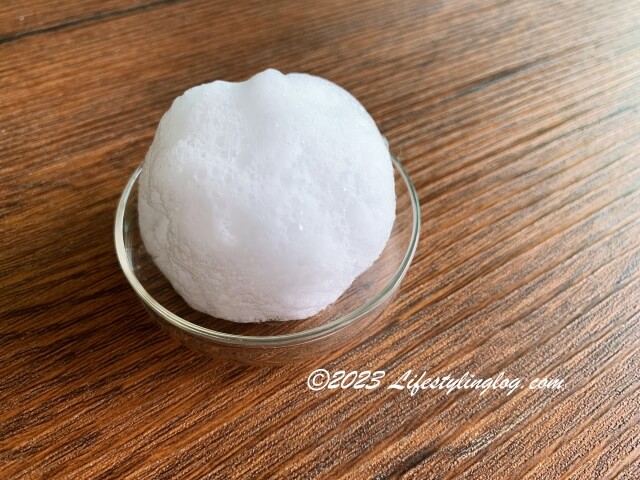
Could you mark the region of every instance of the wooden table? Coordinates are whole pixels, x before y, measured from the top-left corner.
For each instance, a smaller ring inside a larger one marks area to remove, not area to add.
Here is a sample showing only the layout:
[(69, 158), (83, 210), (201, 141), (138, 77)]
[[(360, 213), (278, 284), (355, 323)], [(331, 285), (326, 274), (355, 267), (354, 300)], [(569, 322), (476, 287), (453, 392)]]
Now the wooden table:
[[(5, 478), (353, 478), (640, 478), (640, 3), (631, 1), (489, 2), (462, 1), (274, 2), (134, 0), (7, 1), (0, 4), (0, 348), (0, 477)], [(386, 314), (395, 317), (388, 327), (363, 339), (359, 347), (310, 364), (268, 369), (243, 367), (203, 358), (178, 345), (149, 320), (117, 265), (112, 238), (115, 205), (125, 182), (148, 148), (158, 121), (175, 96), (191, 86), (216, 79), (241, 80), (267, 67), (318, 74), (343, 85), (362, 101), (405, 164), (421, 197), (423, 231), (417, 255), (398, 296)], [(433, 374), (521, 377), (525, 388), (514, 391), (426, 390), (412, 396), (405, 390), (308, 390), (306, 377), (315, 369), (386, 370), (385, 387), (408, 370)], [(529, 381), (544, 377), (564, 380), (563, 388), (529, 389)]]

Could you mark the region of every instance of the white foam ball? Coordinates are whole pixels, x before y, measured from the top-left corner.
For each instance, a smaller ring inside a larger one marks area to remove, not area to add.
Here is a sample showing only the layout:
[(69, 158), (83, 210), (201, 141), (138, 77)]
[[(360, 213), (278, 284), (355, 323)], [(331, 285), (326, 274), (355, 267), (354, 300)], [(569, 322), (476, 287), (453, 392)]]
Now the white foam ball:
[(155, 262), (180, 295), (196, 310), (238, 322), (301, 319), (317, 314), (340, 297), (353, 281), (378, 258), (388, 240), (395, 216), (395, 195), (393, 169), (387, 144), (364, 107), (344, 89), (319, 77), (297, 73), (285, 75), (271, 68), (239, 83), (219, 81), (194, 87), (176, 99), (162, 118), (139, 177), (139, 220), (142, 240)]

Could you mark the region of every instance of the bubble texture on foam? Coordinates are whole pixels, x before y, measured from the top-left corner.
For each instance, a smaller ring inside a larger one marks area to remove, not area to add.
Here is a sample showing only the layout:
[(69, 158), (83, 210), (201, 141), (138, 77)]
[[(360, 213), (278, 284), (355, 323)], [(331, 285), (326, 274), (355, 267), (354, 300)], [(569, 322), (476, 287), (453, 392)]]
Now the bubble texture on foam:
[(176, 99), (162, 118), (142, 168), (138, 204), (141, 235), (149, 254), (177, 291), (193, 308), (225, 319), (243, 322), (273, 319), (286, 320), (307, 318), (321, 311), (336, 300), (356, 278), (378, 258), (388, 240), (395, 216), (395, 195), (392, 165), (387, 145), (369, 114), (349, 92), (323, 78), (297, 73), (284, 75), (270, 68), (241, 83), (217, 81), (192, 88)]

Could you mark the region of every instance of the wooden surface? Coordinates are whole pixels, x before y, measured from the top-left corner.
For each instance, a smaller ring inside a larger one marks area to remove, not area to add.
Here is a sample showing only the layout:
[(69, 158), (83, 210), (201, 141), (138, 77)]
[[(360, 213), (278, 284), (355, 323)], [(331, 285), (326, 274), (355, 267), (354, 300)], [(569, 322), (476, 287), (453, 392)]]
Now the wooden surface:
[[(557, 2), (473, 1), (341, 2), (75, 1), (7, 0), (0, 7), (0, 477), (4, 478), (316, 478), (620, 478), (640, 478), (640, 4), (636, 1)], [(174, 97), (190, 86), (216, 79), (239, 80), (268, 67), (319, 74), (345, 86), (363, 102), (409, 170), (421, 198), (423, 231), (417, 255), (397, 299), (386, 313), (396, 320), (352, 350), (315, 363), (272, 369), (248, 368), (205, 359), (175, 344), (148, 319), (117, 265), (111, 234), (118, 194), (149, 145), (158, 121)], [(385, 389), (311, 392), (305, 387), (308, 374), (320, 366), (330, 370), (386, 370), (389, 380), (407, 370), (488, 376), (501, 372), (528, 380), (545, 376), (565, 379), (564, 389), (500, 393), (425, 391), (414, 396)]]

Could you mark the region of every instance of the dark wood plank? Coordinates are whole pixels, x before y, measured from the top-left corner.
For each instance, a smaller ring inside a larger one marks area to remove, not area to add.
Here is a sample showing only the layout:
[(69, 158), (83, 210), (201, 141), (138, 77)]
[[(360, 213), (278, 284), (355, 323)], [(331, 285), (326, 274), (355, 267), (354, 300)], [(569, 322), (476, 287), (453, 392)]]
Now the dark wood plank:
[[(59, 3), (36, 0), (0, 5), (0, 233), (0, 476), (11, 478), (209, 477), (214, 478), (636, 478), (639, 465), (640, 221), (640, 9), (635, 2), (417, 2), (289, 2), (125, 1)], [(111, 236), (115, 205), (128, 176), (143, 157), (159, 119), (174, 97), (192, 85), (220, 78), (237, 81), (269, 66), (322, 75), (350, 89), (368, 108), (409, 170), (421, 198), (423, 232), (417, 254), (400, 294), (386, 314), (394, 321), (375, 331), (356, 348), (315, 363), (266, 369), (242, 367), (204, 359), (175, 344), (149, 321), (117, 266)], [(460, 374), (561, 377), (567, 385), (558, 391), (420, 393), (414, 396), (389, 390), (309, 392), (306, 376), (318, 367), (349, 370), (384, 369), (392, 379), (407, 370)]]
[(28, 36), (42, 34), (86, 24), (94, 23), (121, 16), (131, 15), (170, 3), (174, 3), (178, 0), (107, 0), (100, 2), (89, 0), (67, 0), (63, 2), (40, 0), (25, 2), (18, 0), (6, 0), (0, 6), (0, 43), (14, 41)]

